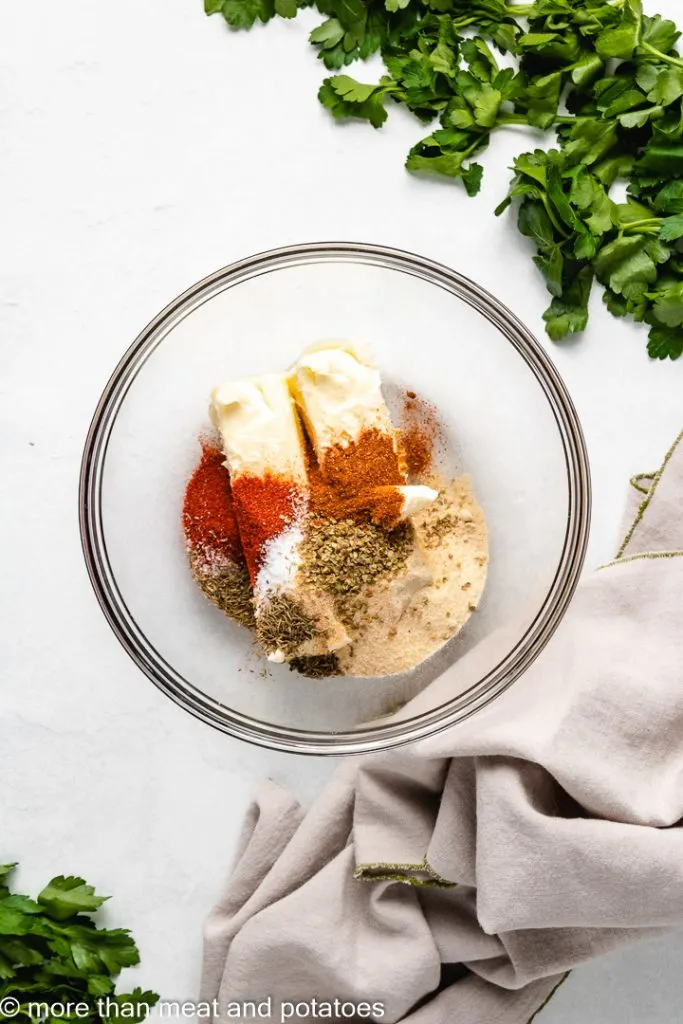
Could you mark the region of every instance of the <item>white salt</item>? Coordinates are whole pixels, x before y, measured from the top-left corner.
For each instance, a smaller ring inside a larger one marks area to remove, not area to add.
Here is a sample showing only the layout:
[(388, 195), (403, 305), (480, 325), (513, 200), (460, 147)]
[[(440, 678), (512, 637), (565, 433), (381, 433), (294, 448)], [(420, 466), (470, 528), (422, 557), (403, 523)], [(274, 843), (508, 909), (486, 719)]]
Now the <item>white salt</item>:
[(257, 576), (255, 589), (257, 601), (261, 600), (268, 594), (274, 591), (292, 589), (301, 561), (300, 547), (303, 539), (303, 533), (300, 525), (296, 523), (268, 541), (264, 549), (262, 564)]

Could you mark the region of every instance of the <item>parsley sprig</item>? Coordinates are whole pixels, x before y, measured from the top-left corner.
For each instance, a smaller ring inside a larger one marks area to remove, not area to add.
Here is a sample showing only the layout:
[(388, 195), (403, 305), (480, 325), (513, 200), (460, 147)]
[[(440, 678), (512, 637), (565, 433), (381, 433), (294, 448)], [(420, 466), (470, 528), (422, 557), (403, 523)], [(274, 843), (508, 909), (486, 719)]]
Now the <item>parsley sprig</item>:
[(116, 994), (116, 979), (123, 968), (139, 964), (139, 952), (130, 934), (126, 929), (107, 930), (97, 927), (91, 916), (108, 898), (99, 896), (82, 878), (60, 876), (52, 879), (35, 900), (11, 892), (8, 883), (15, 864), (0, 865), (0, 1004), (9, 997), (16, 1000), (20, 1008), (10, 1018), (19, 1024), (36, 1024), (29, 1012), (29, 1004), (44, 1003), (57, 1008), (87, 1004), (91, 1012), (60, 1016), (55, 1009), (54, 1020), (84, 1020), (88, 1024), (97, 1024), (122, 1017), (136, 1024), (146, 1019), (148, 1007), (154, 1006), (158, 1000), (157, 994), (136, 988), (132, 993)]
[[(522, 125), (541, 132), (555, 130), (556, 147), (522, 154), (514, 163), (515, 176), (498, 215), (514, 202), (520, 231), (536, 245), (535, 261), (553, 299), (544, 317), (548, 334), (555, 342), (585, 329), (588, 322), (588, 301), (596, 280), (604, 287), (604, 301), (614, 316), (628, 316), (650, 326), (648, 349), (651, 358), (675, 359), (683, 355), (683, 61), (676, 48), (681, 33), (672, 22), (657, 15), (645, 16), (640, 0), (536, 0), (531, 4), (506, 3), (502, 0), (204, 0), (207, 14), (220, 13), (232, 28), (247, 28), (276, 16), (293, 18), (301, 7), (314, 6), (326, 18), (309, 36), (326, 68), (339, 72), (324, 79), (318, 98), (335, 118), (361, 118), (380, 128), (392, 103), (402, 104), (431, 129), (408, 153), (406, 168), (459, 180), (471, 197), (479, 193), (484, 169), (479, 161), (495, 131)], [(356, 81), (343, 68), (380, 52), (387, 71), (375, 85)], [(617, 181), (627, 184), (627, 202), (617, 203), (611, 194)]]

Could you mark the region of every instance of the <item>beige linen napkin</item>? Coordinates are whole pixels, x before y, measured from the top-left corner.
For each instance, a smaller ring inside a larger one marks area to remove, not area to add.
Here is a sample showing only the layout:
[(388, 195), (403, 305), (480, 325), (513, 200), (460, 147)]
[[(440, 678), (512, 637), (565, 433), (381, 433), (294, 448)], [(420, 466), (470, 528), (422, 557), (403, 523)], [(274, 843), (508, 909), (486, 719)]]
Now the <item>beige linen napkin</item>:
[(657, 474), (632, 480), (636, 508), (615, 562), (585, 577), (557, 634), (524, 678), (499, 700), (469, 720), (406, 751), (345, 761), (307, 814), (284, 790), (267, 783), (252, 807), (228, 890), (206, 922), (202, 1000), (217, 1000), (216, 1020), (236, 1019), (245, 1001), (254, 1000), (276, 1021), (340, 1017), (429, 1024), (526, 1024), (540, 1011), (570, 969), (594, 956), (683, 923), (683, 444), (680, 436)]

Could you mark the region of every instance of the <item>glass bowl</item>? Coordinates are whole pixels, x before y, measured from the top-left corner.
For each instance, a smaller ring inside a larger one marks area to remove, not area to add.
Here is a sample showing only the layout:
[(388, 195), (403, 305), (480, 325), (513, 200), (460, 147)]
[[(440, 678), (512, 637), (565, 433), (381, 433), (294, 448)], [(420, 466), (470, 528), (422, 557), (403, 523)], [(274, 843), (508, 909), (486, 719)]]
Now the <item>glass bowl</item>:
[[(253, 256), (214, 273), (179, 296), (146, 327), (121, 359), (98, 404), (85, 445), (80, 482), (80, 524), (85, 561), (99, 602), (117, 637), (143, 672), (181, 707), (227, 734), (267, 747), (308, 754), (353, 754), (388, 748), (429, 736), (471, 715), (509, 687), (539, 654), (560, 622), (577, 583), (586, 548), (590, 514), (590, 479), (585, 446), (575, 409), (552, 362), (524, 325), (492, 295), (448, 267), (403, 251), (365, 244), (315, 243), (288, 247)], [(389, 678), (312, 680), (265, 662), (257, 653), (250, 635), (208, 603), (190, 578), (180, 520), (183, 489), (199, 455), (198, 436), (206, 428), (209, 389), (224, 379), (286, 368), (307, 344), (326, 337), (369, 342), (389, 389), (410, 388), (437, 407), (444, 423), (452, 469), (469, 472), (490, 528), (490, 568), (484, 599), (461, 633), (415, 670)]]

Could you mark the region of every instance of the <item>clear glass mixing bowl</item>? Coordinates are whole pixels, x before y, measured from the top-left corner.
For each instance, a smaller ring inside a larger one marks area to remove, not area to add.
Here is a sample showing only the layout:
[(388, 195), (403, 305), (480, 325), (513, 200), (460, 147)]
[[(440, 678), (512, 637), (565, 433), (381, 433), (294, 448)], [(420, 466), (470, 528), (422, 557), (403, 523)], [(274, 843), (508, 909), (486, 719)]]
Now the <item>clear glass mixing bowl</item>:
[[(406, 252), (366, 244), (318, 243), (288, 247), (257, 255), (219, 271), (187, 290), (156, 317), (126, 351), (99, 401), (85, 446), (80, 486), (80, 521), (85, 561), (100, 604), (117, 637), (144, 673), (179, 705), (212, 726), (247, 741), (292, 752), (335, 755), (379, 750), (428, 736), (472, 714), (511, 686), (541, 651), (562, 618), (577, 582), (586, 549), (590, 512), (589, 470), (583, 438), (574, 407), (552, 362), (524, 325), (488, 292), (449, 268)], [(368, 341), (389, 387), (411, 388), (437, 406), (445, 425), (453, 470), (469, 472), (490, 527), (490, 571), (483, 602), (460, 634), (414, 671), (392, 678), (311, 680), (264, 662), (256, 653), (250, 634), (230, 622), (203, 598), (188, 573), (180, 516), (184, 485), (198, 457), (197, 435), (206, 427), (208, 391), (221, 379), (284, 369), (310, 341), (331, 337)]]

